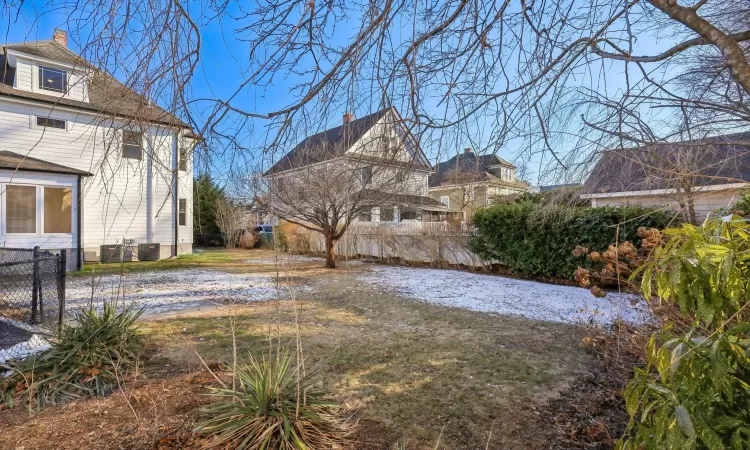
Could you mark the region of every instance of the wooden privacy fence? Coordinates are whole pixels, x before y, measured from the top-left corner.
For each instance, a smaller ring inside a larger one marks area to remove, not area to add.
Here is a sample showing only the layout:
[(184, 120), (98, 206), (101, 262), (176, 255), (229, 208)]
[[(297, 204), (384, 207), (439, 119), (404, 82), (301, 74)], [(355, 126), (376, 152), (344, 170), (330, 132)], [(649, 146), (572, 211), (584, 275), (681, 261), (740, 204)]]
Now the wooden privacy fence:
[[(339, 257), (357, 258), (361, 257), (378, 259), (385, 261), (398, 261), (420, 263), (436, 267), (459, 265), (474, 267), (482, 267), (487, 263), (469, 249), (470, 231), (464, 231), (448, 228), (431, 229), (422, 227), (378, 227), (369, 225), (364, 227), (352, 226), (336, 244), (335, 251)], [(291, 251), (319, 253), (324, 252), (324, 239), (320, 233), (308, 232), (305, 237), (300, 236), (300, 240), (307, 240), (306, 244), (294, 246)]]

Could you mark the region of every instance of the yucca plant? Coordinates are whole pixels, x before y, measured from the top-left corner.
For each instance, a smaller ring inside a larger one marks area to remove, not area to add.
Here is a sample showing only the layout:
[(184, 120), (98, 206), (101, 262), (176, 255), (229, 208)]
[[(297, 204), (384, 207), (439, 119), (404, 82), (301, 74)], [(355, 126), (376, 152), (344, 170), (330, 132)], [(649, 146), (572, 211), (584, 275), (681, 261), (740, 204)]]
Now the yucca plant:
[(197, 431), (204, 434), (213, 435), (213, 439), (207, 443), (206, 448), (295, 450), (322, 449), (346, 445), (356, 424), (349, 415), (345, 414), (337, 403), (323, 400), (323, 392), (314, 388), (311, 377), (299, 374), (299, 367), (292, 364), (292, 357), (287, 353), (281, 353), (273, 358), (256, 359), (251, 356), (248, 361), (237, 368), (235, 374), (239, 382), (237, 388), (214, 388), (209, 395), (218, 401), (202, 409), (209, 418), (198, 426)]
[(23, 360), (10, 362), (3, 367), (13, 374), (5, 379), (0, 386), (0, 400), (7, 408), (19, 404), (27, 404), (38, 409), (48, 404), (60, 404), (85, 396), (105, 396), (117, 386), (117, 379), (128, 373), (135, 365), (143, 346), (134, 323), (142, 313), (142, 309), (137, 309), (131, 306), (118, 311), (114, 304), (107, 302), (100, 313), (92, 307), (75, 313), (73, 325), (64, 325), (47, 350)]

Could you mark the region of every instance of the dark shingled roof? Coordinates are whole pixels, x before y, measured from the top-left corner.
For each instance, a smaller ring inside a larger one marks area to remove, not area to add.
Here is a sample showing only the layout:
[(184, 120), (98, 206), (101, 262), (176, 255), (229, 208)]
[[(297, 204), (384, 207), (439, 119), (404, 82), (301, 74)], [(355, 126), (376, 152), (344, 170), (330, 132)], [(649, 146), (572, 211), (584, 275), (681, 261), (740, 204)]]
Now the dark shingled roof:
[(590, 194), (667, 189), (675, 188), (677, 180), (684, 180), (692, 186), (703, 186), (750, 182), (750, 132), (667, 144), (657, 144), (635, 148), (610, 150), (604, 153), (584, 184), (581, 194)]
[[(0, 58), (0, 96), (12, 97), (79, 109), (112, 116), (116, 116), (189, 128), (188, 125), (167, 111), (152, 103), (148, 99), (122, 84), (109, 74), (97, 69), (78, 55), (53, 40), (43, 40), (2, 46), (2, 54)], [(89, 102), (85, 102), (58, 96), (12, 88), (15, 70), (7, 65), (6, 54), (8, 49), (72, 65), (93, 72), (89, 90)]]
[[(342, 156), (370, 129), (392, 109), (386, 108), (363, 117), (305, 138), (268, 170), (264, 175), (269, 175), (329, 160)], [(431, 169), (428, 165), (424, 165), (419, 157), (421, 150), (411, 146), (412, 139), (402, 139), (402, 142), (410, 143), (407, 149), (414, 157), (413, 168), (429, 170)], [(371, 158), (375, 162), (386, 162), (385, 159)]]
[(527, 184), (517, 180), (513, 181), (502, 180), (491, 173), (490, 167), (500, 165), (512, 168), (516, 168), (512, 164), (495, 154), (478, 155), (472, 151), (461, 153), (446, 161), (440, 163), (435, 166), (435, 171), (429, 178), (429, 187), (435, 187), (443, 185), (457, 184), (457, 177), (463, 183), (469, 183), (487, 181), (494, 181), (510, 185), (517, 185), (520, 187), (527, 187)]
[(17, 153), (6, 151), (0, 151), (0, 170), (39, 172), (86, 176), (92, 176), (91, 173), (49, 162), (39, 159), (22, 155)]

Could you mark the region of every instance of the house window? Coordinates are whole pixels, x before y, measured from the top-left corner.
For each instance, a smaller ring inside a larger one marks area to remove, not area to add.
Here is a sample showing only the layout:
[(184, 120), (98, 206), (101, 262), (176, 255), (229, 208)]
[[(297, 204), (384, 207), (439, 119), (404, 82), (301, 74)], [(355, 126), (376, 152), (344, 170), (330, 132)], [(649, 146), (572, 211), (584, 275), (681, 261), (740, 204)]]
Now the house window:
[(8, 185), (6, 189), (6, 231), (8, 234), (15, 233), (36, 233), (36, 213), (37, 209), (36, 200), (36, 192), (37, 190), (35, 186), (24, 186)]
[(406, 175), (405, 171), (402, 170), (398, 170), (396, 174), (396, 182), (399, 183), (403, 183), (406, 179)]
[(440, 202), (447, 207), (450, 207), (450, 201), (449, 196), (441, 196), (440, 198)]
[(39, 66), (39, 89), (61, 92), (67, 92), (67, 71), (41, 66)]
[(44, 233), (72, 233), (72, 188), (60, 188), (44, 187), (44, 210), (43, 214), (44, 220)]
[(187, 149), (185, 148), (180, 148), (179, 153), (179, 167), (178, 165), (179, 170), (184, 172), (187, 171)]
[(474, 201), (475, 199), (475, 191), (473, 187), (469, 187), (468, 190), (467, 195), (468, 193), (468, 200), (470, 201)]
[(36, 117), (36, 123), (38, 127), (49, 128), (53, 128), (65, 130), (66, 128), (66, 121), (64, 120), (45, 117)]
[(367, 186), (371, 184), (372, 182), (373, 171), (371, 166), (367, 167), (365, 167), (361, 169), (361, 178), (363, 186)]
[(394, 208), (392, 207), (381, 207), (380, 210), (380, 221), (386, 222), (390, 222), (394, 221)]
[(371, 222), (372, 218), (371, 217), (371, 208), (366, 206), (365, 211), (360, 212), (358, 215), (358, 221), (363, 222)]
[(122, 154), (123, 158), (142, 160), (142, 136), (140, 132), (127, 131), (123, 131), (123, 135)]
[(402, 221), (409, 220), (421, 220), (421, 211), (414, 208), (405, 208), (400, 211), (400, 218)]
[(181, 226), (185, 226), (186, 224), (187, 208), (187, 200), (183, 198), (180, 198), (178, 202), (178, 225)]

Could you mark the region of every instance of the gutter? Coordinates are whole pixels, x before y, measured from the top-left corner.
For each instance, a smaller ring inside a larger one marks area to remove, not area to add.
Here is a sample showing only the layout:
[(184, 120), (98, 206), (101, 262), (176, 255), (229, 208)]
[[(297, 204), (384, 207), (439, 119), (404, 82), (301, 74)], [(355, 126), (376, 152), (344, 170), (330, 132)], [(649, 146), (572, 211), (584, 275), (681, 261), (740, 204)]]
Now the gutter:
[(178, 135), (176, 132), (173, 136), (172, 152), (173, 156), (173, 199), (172, 203), (173, 211), (174, 241), (174, 245), (172, 251), (172, 257), (178, 257), (179, 229), (179, 201), (178, 190), (179, 160), (178, 162), (179, 154), (179, 150), (177, 141), (178, 139)]
[[(580, 198), (584, 199), (611, 198), (637, 196), (648, 196), (673, 194), (678, 193), (676, 189), (670, 188), (668, 189), (642, 190), (638, 191), (620, 191), (608, 193), (597, 193), (581, 194)], [(741, 188), (747, 186), (749, 182), (744, 182), (740, 183), (736, 183), (711, 185), (696, 186), (694, 190), (696, 192), (707, 192)]]
[(77, 261), (76, 265), (78, 271), (82, 270), (83, 261), (82, 248), (82, 217), (83, 219), (82, 208), (83, 204), (81, 196), (82, 189), (81, 188), (82, 176), (78, 174), (77, 193), (78, 210), (77, 225)]

